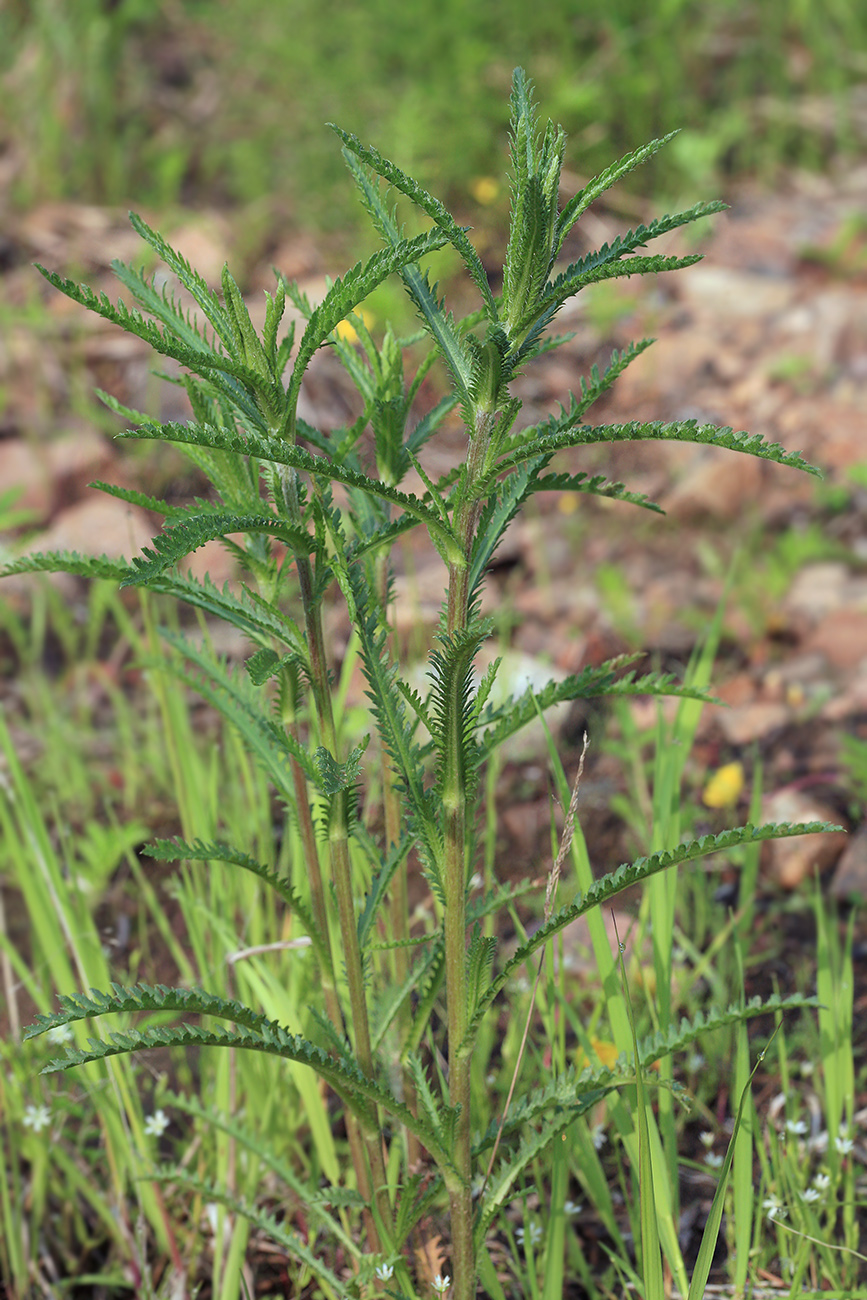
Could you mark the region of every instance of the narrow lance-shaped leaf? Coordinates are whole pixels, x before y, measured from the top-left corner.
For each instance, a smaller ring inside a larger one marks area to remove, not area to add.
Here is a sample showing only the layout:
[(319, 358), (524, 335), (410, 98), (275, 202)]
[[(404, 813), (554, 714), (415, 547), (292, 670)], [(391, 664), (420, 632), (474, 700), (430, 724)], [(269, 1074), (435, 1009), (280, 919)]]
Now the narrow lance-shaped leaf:
[(159, 839), (145, 846), (141, 851), (147, 856), (160, 861), (217, 861), (237, 866), (259, 877), (286, 903), (291, 913), (298, 917), (322, 959), (325, 953), (323, 942), (308, 905), (301, 899), (289, 880), (242, 851), (222, 842), (204, 842), (198, 839), (189, 843), (177, 837), (171, 840)]
[(595, 1106), (609, 1088), (577, 1097), (570, 1103), (564, 1103), (557, 1114), (545, 1123), (535, 1132), (531, 1130), (522, 1140), (517, 1150), (510, 1151), (489, 1183), (475, 1223), (474, 1232), (477, 1248), (481, 1248), (486, 1233), (502, 1207), (511, 1196), (517, 1179), (545, 1150), (554, 1140), (558, 1138), (582, 1115)]
[(492, 320), (497, 320), (497, 309), (481, 260), (467, 237), (466, 231), (457, 225), (453, 217), (440, 201), (431, 195), (393, 163), (386, 159), (375, 148), (363, 145), (356, 136), (341, 129), (333, 124), (329, 124), (343, 142), (346, 151), (355, 156), (380, 176), (409, 198), (428, 215), (460, 254), (474, 282), (482, 295)]
[(199, 668), (200, 676), (188, 671), (181, 661), (171, 657), (154, 665), (186, 683), (212, 704), (239, 732), (283, 796), (292, 801), (295, 796), (294, 781), (289, 760), (294, 759), (314, 786), (318, 786), (319, 774), (309, 753), (292, 735), (274, 721), (263, 709), (260, 695), (245, 674), (231, 671), (223, 660), (184, 637), (161, 628), (161, 635), (182, 657)]
[(413, 729), (407, 718), (402, 697), (395, 684), (398, 668), (388, 660), (385, 630), (379, 625), (376, 613), (372, 611), (368, 592), (362, 575), (354, 567), (349, 573), (354, 586), (359, 619), (356, 629), (360, 637), (362, 669), (369, 686), (368, 696), (371, 701), (381, 742), (391, 757), (404, 792), (410, 817), (409, 832), (418, 836), (423, 858), (436, 883), (438, 879), (441, 859), (441, 835), (432, 794), (424, 787), (424, 770), (419, 747), (413, 736)]
[(221, 372), (253, 388), (261, 382), (256, 373), (230, 356), (207, 350), (204, 342), (199, 350), (188, 345), (175, 336), (160, 330), (154, 322), (147, 320), (135, 309), (130, 310), (120, 300), (115, 306), (104, 293), (96, 294), (87, 286), (58, 275), (36, 263), (36, 269), (58, 290), (87, 309), (119, 326), (126, 332), (141, 338), (161, 355), (169, 356), (191, 371), (213, 381)]
[[(473, 367), (451, 315), (444, 310), (426, 276), (417, 266), (410, 265), (403, 268), (401, 276), (407, 290), (430, 334), (436, 343), (452, 378), (459, 401), (468, 410), (473, 378)], [(344, 150), (344, 156), (362, 195), (365, 205), (381, 235), (393, 246), (400, 241), (401, 236), (395, 221), (383, 202), (379, 189), (371, 180), (366, 170), (350, 152)]]
[(447, 241), (446, 235), (436, 228), (423, 234), (378, 251), (365, 263), (359, 263), (343, 277), (332, 284), (323, 302), (315, 308), (308, 322), (300, 343), (287, 396), (288, 406), (294, 410), (304, 373), (311, 358), (340, 322), (372, 292), (389, 275), (418, 260), (425, 255), (442, 247)]
[(155, 440), (206, 446), (245, 453), (273, 463), (286, 465), (346, 486), (360, 489), (388, 501), (424, 523), (440, 546), (458, 563), (462, 554), (451, 529), (446, 529), (438, 513), (420, 499), (320, 456), (316, 456), (281, 439), (247, 431), (243, 437), (229, 429), (207, 426), (167, 423), (159, 425), (149, 423), (134, 430), (125, 430), (118, 434), (119, 438)]
[(643, 493), (629, 491), (623, 483), (610, 481), (603, 475), (590, 476), (582, 472), (574, 474), (556, 473), (535, 478), (533, 485), (533, 493), (550, 491), (583, 493), (634, 505), (659, 514), (665, 514), (664, 510)]
[(557, 224), (555, 249), (559, 251), (568, 232), (586, 209), (599, 197), (627, 174), (648, 160), (678, 133), (672, 132), (661, 138), (655, 139), (626, 155), (605, 169), (590, 182), (564, 206)]
[(539, 454), (548, 454), (570, 447), (606, 442), (651, 440), (691, 442), (745, 453), (821, 477), (821, 470), (803, 460), (800, 452), (789, 452), (779, 444), (765, 442), (759, 434), (750, 434), (744, 431), (735, 433), (732, 428), (699, 423), (695, 420), (668, 422), (633, 422), (615, 425), (569, 427), (567, 415), (567, 427), (560, 428), (556, 419), (541, 427), (541, 436), (530, 437), (524, 446), (509, 453), (497, 466), (500, 473)]
[(567, 267), (548, 287), (555, 290), (560, 284), (577, 278), (600, 267), (625, 259), (636, 249), (646, 246), (649, 242), (682, 226), (724, 211), (728, 205), (720, 201), (698, 202), (690, 209), (656, 218), (646, 225), (642, 224), (614, 238)]
[(358, 1113), (371, 1123), (369, 1107), (379, 1106), (414, 1133), (441, 1166), (450, 1167), (450, 1160), (439, 1139), (427, 1123), (418, 1118), (383, 1085), (371, 1079), (349, 1057), (338, 1058), (242, 1004), (198, 990), (142, 985), (127, 988), (113, 984), (111, 995), (92, 989), (90, 995), (60, 996), (61, 1010), (51, 1016), (42, 1016), (25, 1032), (28, 1038), (75, 1021), (125, 1011), (180, 1011), (227, 1019), (244, 1027), (240, 1030), (206, 1029), (196, 1025), (152, 1026), (143, 1031), (112, 1032), (107, 1040), (90, 1040), (88, 1050), (66, 1047), (65, 1057), (52, 1059), (42, 1067), (42, 1073), (50, 1073), (98, 1060), (155, 1047), (194, 1045), (239, 1048), (258, 1051), (298, 1062), (313, 1069)]
[(196, 301), (219, 334), (225, 347), (232, 349), (233, 335), (231, 327), (216, 295), (199, 274), (159, 233), (155, 231), (137, 214), (131, 212), (128, 217), (134, 229), (157, 253), (161, 259), (175, 273), (182, 284)]
[(23, 573), (50, 572), (63, 572), (86, 578), (114, 580), (120, 583), (128, 579), (134, 570), (130, 561), (111, 559), (105, 555), (99, 556), (83, 555), (77, 552), (35, 552), (0, 564), (0, 578)]
[(785, 838), (820, 832), (839, 830), (839, 826), (820, 821), (800, 824), (767, 824), (756, 827), (749, 824), (682, 844), (675, 848), (637, 859), (600, 878), (587, 892), (559, 911), (524, 943), (493, 980), (468, 1028), (462, 1050), (470, 1050), (482, 1016), (508, 981), (540, 947), (572, 921), (592, 908), (607, 901), (627, 887), (670, 867), (737, 846), (777, 838)]
[(589, 408), (611, 388), (630, 363), (650, 347), (654, 341), (651, 337), (629, 344), (621, 353), (613, 349), (609, 363), (601, 375), (597, 366), (592, 366), (589, 382), (583, 375), (580, 382), (581, 392), (580, 400), (570, 393), (568, 408), (561, 406), (559, 415), (552, 417), (543, 424), (525, 429), (506, 437), (498, 446), (498, 460), (489, 474), (479, 480), (476, 494), (481, 498), (487, 497), (501, 473), (501, 467), (512, 453), (521, 450), (533, 436), (544, 436), (576, 427), (583, 418)]
[(294, 527), (273, 515), (242, 515), (211, 513), (205, 515), (189, 516), (153, 539), (152, 548), (145, 547), (141, 555), (133, 558), (134, 574), (124, 579), (122, 585), (148, 585), (151, 579), (210, 541), (234, 533), (264, 533), (284, 542), (296, 553), (309, 553), (316, 548), (315, 540), (302, 529)]
[(534, 325), (547, 324), (565, 301), (589, 285), (616, 278), (628, 278), (634, 275), (659, 274), (689, 267), (702, 260), (702, 255), (695, 254), (681, 257), (657, 255), (629, 257), (571, 275), (565, 274), (552, 284), (534, 301), (525, 314), (517, 323), (513, 331), (516, 343), (522, 343)]
[(166, 329), (193, 350), (212, 350), (207, 336), (192, 316), (184, 312), (183, 308), (169, 292), (166, 285), (159, 289), (146, 277), (143, 271), (138, 271), (118, 260), (113, 260), (111, 264), (113, 272), (122, 285), (128, 289), (147, 314), (162, 322)]
[(641, 655), (624, 656), (596, 667), (591, 666), (559, 682), (553, 680), (539, 689), (529, 688), (497, 708), (484, 711), (481, 720), (486, 729), (479, 737), (479, 745), (486, 754), (493, 752), (509, 737), (534, 720), (540, 713), (561, 702), (605, 696), (634, 696), (647, 695), (680, 697), (711, 703), (716, 701), (702, 688), (683, 684), (673, 674), (649, 673), (637, 678), (633, 671), (617, 677), (617, 673)]
[[(245, 1219), (266, 1238), (310, 1270), (311, 1275), (320, 1282), (324, 1291), (340, 1300), (354, 1300), (356, 1292), (348, 1288), (324, 1261), (319, 1250), (311, 1247), (314, 1235), (309, 1233), (304, 1237), (289, 1228), (285, 1218), (279, 1219), (259, 1206), (231, 1193), (227, 1188), (197, 1177), (185, 1166), (161, 1166), (148, 1171), (148, 1179), (169, 1184), (176, 1189), (182, 1189), (197, 1199), (200, 1204), (224, 1205), (232, 1214)], [(349, 1243), (350, 1254), (362, 1257), (358, 1249), (332, 1216), (328, 1216), (328, 1232), (337, 1231), (338, 1240)], [(316, 1210), (309, 1198), (299, 1196), (307, 1211), (316, 1217)], [(225, 1129), (237, 1141), (243, 1141), (236, 1126)], [(209, 1112), (205, 1121), (213, 1125), (213, 1120)]]

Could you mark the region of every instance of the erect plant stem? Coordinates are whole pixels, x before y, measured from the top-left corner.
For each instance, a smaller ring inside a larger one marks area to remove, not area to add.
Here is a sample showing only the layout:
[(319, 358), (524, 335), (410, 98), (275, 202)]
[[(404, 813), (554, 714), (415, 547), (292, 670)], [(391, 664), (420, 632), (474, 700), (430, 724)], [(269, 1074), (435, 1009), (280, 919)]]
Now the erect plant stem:
[[(473, 1240), (472, 1176), (470, 1116), (471, 1086), (470, 1078), (471, 1054), (464, 1043), (468, 1021), (466, 953), (466, 844), (467, 790), (464, 775), (451, 788), (443, 790), (445, 821), (445, 851), (444, 874), (445, 914), (444, 929), (449, 1058), (449, 1106), (459, 1109), (454, 1138), (454, 1162), (458, 1177), (448, 1181), (452, 1238), (453, 1300), (473, 1300), (476, 1288), (476, 1264)], [(455, 524), (464, 562), (449, 566), (448, 616), (447, 631), (450, 636), (466, 629), (469, 619), (469, 582), (472, 548), (479, 515), (479, 503), (472, 499), (472, 485), (484, 469), (495, 413), (485, 410), (477, 414), (467, 460), (467, 498), (456, 513)], [(452, 753), (458, 753), (463, 745), (462, 720), (457, 710), (451, 711), (452, 734), (442, 740)]]
[[(323, 949), (323, 957), (320, 968), (327, 1014), (337, 1033), (343, 1035), (344, 1025), (335, 979), (325, 894), (309, 803), (305, 776), (299, 763), (293, 758), (291, 762), (298, 820), (310, 883), (313, 914), (320, 933)], [(371, 1187), (363, 1140), (357, 1118), (347, 1109), (345, 1120), (352, 1161), (356, 1174), (359, 1192), (367, 1204), (371, 1199)], [(366, 1233), (372, 1249), (377, 1249), (378, 1235), (372, 1213), (366, 1206), (363, 1212)]]
[[(334, 797), (329, 826), (329, 852), (332, 878), (337, 904), (344, 963), (347, 980), (355, 1055), (360, 1068), (371, 1079), (375, 1077), (368, 1014), (353, 898), (348, 842), (349, 801), (345, 789)], [(307, 554), (297, 554), (295, 559), (304, 616), (312, 690), (322, 743), (339, 763), (337, 741), (320, 608), (315, 596), (312, 570)], [(393, 1237), (393, 1216), (389, 1198), (380, 1127), (374, 1107), (361, 1121), (361, 1136), (367, 1159), (365, 1164), (353, 1117), (348, 1116), (348, 1133), (360, 1191), (367, 1203), (376, 1207), (377, 1217), (389, 1240)], [(293, 522), (302, 523), (295, 472), (286, 475), (283, 482), (284, 500)], [(370, 1214), (365, 1215), (369, 1246), (374, 1253), (380, 1249), (379, 1233)], [(295, 441), (294, 412), (292, 408), (287, 425), (287, 439)], [(337, 1006), (337, 1022), (342, 1032), (342, 1023)]]
[[(355, 1057), (361, 1069), (371, 1080), (375, 1077), (366, 998), (353, 895), (348, 841), (349, 803), (347, 790), (335, 794), (331, 810), (328, 836), (332, 881), (336, 897), (343, 959), (346, 973)], [(307, 556), (297, 556), (296, 562), (305, 620), (313, 696), (317, 712), (322, 743), (339, 762), (337, 742), (319, 606), (314, 598), (312, 574)], [(388, 1238), (393, 1234), (393, 1217), (389, 1198), (380, 1127), (375, 1112), (371, 1111), (370, 1118), (362, 1121), (363, 1139), (369, 1165), (372, 1200)], [(370, 1244), (372, 1250), (379, 1250), (378, 1233)]]
[[(407, 863), (405, 857), (396, 870), (391, 884), (389, 905), (392, 939), (398, 941), (392, 956), (395, 985), (400, 988), (405, 985), (410, 969), (409, 949), (401, 942), (409, 939), (409, 909)], [(384, 746), (381, 757), (381, 773), (385, 827), (385, 849), (387, 854), (399, 843), (401, 834), (401, 801), (396, 785), (395, 771)], [(378, 602), (385, 624), (389, 589), (389, 573), (386, 557), (377, 555), (375, 572)], [(396, 1018), (396, 1028), (399, 1036), (400, 1050), (404, 1051), (412, 1026), (412, 1007), (406, 998)], [(404, 1101), (413, 1114), (417, 1114), (417, 1100), (414, 1080), (409, 1070), (404, 1067), (402, 1074)], [(407, 1163), (410, 1171), (414, 1170), (421, 1156), (421, 1147), (416, 1135), (406, 1131)]]

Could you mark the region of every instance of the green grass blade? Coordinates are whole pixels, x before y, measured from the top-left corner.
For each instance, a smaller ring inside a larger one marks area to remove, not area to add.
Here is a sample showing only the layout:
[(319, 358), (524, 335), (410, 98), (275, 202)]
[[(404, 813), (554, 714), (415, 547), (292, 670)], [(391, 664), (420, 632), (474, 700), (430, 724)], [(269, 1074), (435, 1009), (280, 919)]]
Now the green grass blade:
[(758, 1058), (741, 1093), (732, 1134), (720, 1174), (708, 1219), (703, 1232), (698, 1254), (689, 1286), (687, 1300), (703, 1300), (722, 1220), (727, 1185), (747, 1105), (751, 1103), (751, 1084), (759, 1064), (763, 1061), (767, 1047)]
[(624, 946), (619, 942), (619, 961), (621, 980), (633, 1044), (635, 1069), (636, 1105), (635, 1120), (638, 1132), (639, 1181), (639, 1211), (641, 1235), (641, 1274), (644, 1285), (644, 1300), (665, 1300), (659, 1231), (648, 1118), (648, 1104), (631, 1001), (628, 994), (626, 971), (623, 956)]

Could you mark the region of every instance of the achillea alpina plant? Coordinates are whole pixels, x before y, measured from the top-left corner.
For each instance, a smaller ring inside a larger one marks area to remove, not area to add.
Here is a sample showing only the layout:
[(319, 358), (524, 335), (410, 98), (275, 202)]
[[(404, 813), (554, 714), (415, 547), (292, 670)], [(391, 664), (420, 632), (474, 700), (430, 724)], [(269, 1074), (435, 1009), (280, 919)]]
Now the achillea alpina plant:
[[(301, 1188), (322, 1231), (344, 1231), (326, 1207), (338, 1205), (353, 1227), (356, 1278), (347, 1283), (328, 1256), (250, 1203), (240, 1207), (315, 1272), (327, 1294), (350, 1296), (372, 1289), (403, 1297), (430, 1293), (407, 1242), (415, 1226), (439, 1214), (448, 1258), (433, 1287), (460, 1300), (474, 1297), (488, 1232), (523, 1171), (600, 1098), (703, 1031), (767, 1009), (770, 1004), (709, 1014), (694, 1025), (668, 1026), (621, 1067), (568, 1071), (527, 1094), (489, 1131), (475, 1132), (469, 1072), (478, 1031), (515, 973), (568, 923), (637, 882), (729, 847), (814, 830), (818, 825), (744, 826), (626, 863), (558, 910), (504, 963), (481, 923), (528, 888), (502, 883), (479, 901), (469, 902), (480, 773), (501, 743), (557, 702), (603, 695), (705, 695), (660, 673), (638, 677), (623, 658), (494, 705), (495, 662), (477, 685), (473, 665), (491, 627), (478, 610), (486, 569), (511, 521), (538, 491), (588, 493), (655, 510), (653, 502), (601, 476), (552, 468), (558, 451), (603, 442), (655, 439), (705, 443), (815, 473), (798, 455), (743, 433), (690, 421), (591, 426), (585, 416), (649, 341), (614, 354), (604, 374), (594, 370), (559, 414), (524, 428), (512, 384), (536, 356), (561, 342), (549, 333), (561, 306), (590, 283), (687, 267), (700, 259), (641, 253), (650, 240), (724, 208), (712, 201), (640, 226), (569, 266), (558, 264), (567, 235), (593, 201), (665, 144), (657, 140), (616, 162), (559, 209), (558, 198), (566, 135), (550, 123), (540, 130), (527, 79), (517, 70), (511, 100), (512, 212), (501, 297), (495, 296), (472, 242), (442, 204), (386, 158), (336, 127), (347, 163), (384, 247), (335, 281), (317, 306), (279, 277), (259, 335), (228, 268), (219, 294), (138, 216), (131, 222), (198, 305), (195, 317), (142, 273), (116, 263), (117, 276), (138, 305), (131, 309), (46, 270), (42, 274), (61, 291), (180, 363), (193, 414), (188, 424), (162, 424), (105, 396), (108, 406), (133, 424), (118, 436), (167, 442), (181, 448), (213, 484), (211, 497), (180, 507), (99, 483), (100, 489), (165, 515), (165, 527), (144, 552), (127, 563), (59, 554), (28, 556), (4, 571), (60, 570), (147, 587), (241, 630), (251, 650), (241, 671), (178, 633), (165, 631), (167, 663), (219, 709), (262, 765), (298, 831), (305, 855), (285, 877), (237, 843), (172, 840), (151, 844), (152, 858), (226, 863), (256, 876), (307, 933), (323, 999), (300, 1036), (241, 1001), (197, 988), (121, 987), (64, 996), (58, 1014), (40, 1017), (30, 1035), (118, 1011), (176, 1011), (183, 1023), (114, 1034), (48, 1063), (48, 1071), (163, 1044), (261, 1051), (314, 1070), (341, 1100), (351, 1162), (341, 1186)], [(391, 549), (411, 528), (424, 528), (442, 560), (445, 592), (440, 625), (429, 654), (429, 689), (423, 698), (406, 677), (390, 627)], [(337, 587), (357, 636), (370, 705), (371, 735), (348, 749), (336, 708), (322, 615), (323, 600)], [(320, 347), (331, 345), (360, 391), (364, 413), (352, 426), (322, 433), (299, 418), (298, 401), (308, 364)], [(411, 379), (405, 373), (408, 343), (387, 330), (376, 343), (359, 309), (372, 290), (392, 274), (400, 277), (431, 348)], [(448, 243), (457, 251), (479, 295), (478, 311), (454, 320), (421, 263)], [(221, 538), (245, 571), (241, 591), (178, 573), (177, 562), (213, 538)], [(424, 468), (424, 447), (456, 407), (467, 435), (465, 461), (435, 481)], [(435, 901), (436, 920), (424, 934), (410, 934), (406, 877), (412, 859), (425, 874)], [(357, 817), (358, 794), (374, 767), (384, 789), (384, 836), (374, 840)], [(416, 424), (411, 413), (416, 391), (436, 358), (448, 376), (451, 394)], [(411, 201), (432, 223), (424, 233), (406, 238), (380, 188), (380, 179)], [(448, 1068), (440, 1072), (426, 1050), (431, 1038), (442, 1042)], [(153, 1175), (199, 1187), (189, 1170), (169, 1169)], [(288, 300), (304, 323), (280, 333)], [(472, 1184), (482, 1182), (496, 1140), (499, 1158), (475, 1200)], [(239, 1207), (226, 1189), (207, 1187), (207, 1197)], [(446, 1025), (435, 1032), (430, 1015), (444, 998)], [(420, 495), (401, 486), (412, 469), (425, 485)], [(384, 1060), (386, 1033), (398, 1060)]]

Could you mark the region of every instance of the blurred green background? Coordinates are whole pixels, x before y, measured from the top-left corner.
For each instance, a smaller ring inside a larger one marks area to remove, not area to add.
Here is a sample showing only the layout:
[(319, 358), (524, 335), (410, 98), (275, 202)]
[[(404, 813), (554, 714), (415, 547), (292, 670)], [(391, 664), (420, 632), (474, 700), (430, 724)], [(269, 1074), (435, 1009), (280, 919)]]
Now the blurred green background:
[(166, 211), (175, 206), (241, 209), (253, 234), (278, 225), (325, 234), (359, 226), (362, 218), (327, 121), (333, 120), (375, 144), (475, 224), (498, 223), (508, 197), (485, 180), (504, 175), (510, 72), (519, 61), (534, 79), (543, 108), (570, 133), (567, 166), (579, 181), (651, 136), (683, 127), (674, 144), (631, 181), (643, 194), (693, 198), (735, 174), (778, 180), (781, 168), (818, 167), (855, 155), (867, 137), (867, 5), (849, 0), (632, 0), (413, 0), (82, 0), (0, 0), (0, 200), (15, 210), (57, 198)]

